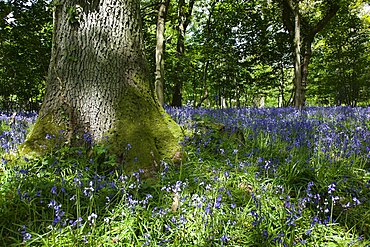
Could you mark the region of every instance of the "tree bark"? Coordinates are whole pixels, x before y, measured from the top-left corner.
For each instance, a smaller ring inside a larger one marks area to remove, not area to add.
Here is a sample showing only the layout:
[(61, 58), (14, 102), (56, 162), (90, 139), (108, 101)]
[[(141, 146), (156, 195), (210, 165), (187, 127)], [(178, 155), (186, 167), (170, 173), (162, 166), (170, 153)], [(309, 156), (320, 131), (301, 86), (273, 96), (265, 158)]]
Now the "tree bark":
[(207, 78), (208, 72), (209, 62), (207, 59), (207, 61), (204, 68), (203, 75), (203, 88), (204, 92), (200, 99), (199, 104), (198, 102), (197, 107), (201, 107), (204, 101), (208, 98), (209, 94), (207, 84)]
[(185, 48), (185, 37), (187, 26), (189, 25), (193, 7), (196, 0), (191, 0), (187, 6), (184, 0), (178, 0), (178, 15), (177, 38), (177, 42), (176, 55), (178, 59), (177, 63), (174, 83), (175, 83), (173, 90), (173, 96), (171, 105), (178, 107), (182, 105), (182, 97), (183, 79), (182, 75), (183, 67), (182, 62), (184, 54)]
[(281, 65), (280, 69), (281, 67), (281, 78), (279, 88), (278, 106), (278, 107), (282, 107), (284, 106), (285, 98), (284, 100), (285, 87), (285, 83), (284, 66), (284, 62), (282, 61)]
[(328, 0), (329, 7), (322, 19), (317, 22), (315, 26), (311, 26), (308, 21), (301, 17), (299, 6), (299, 1), (293, 0), (276, 0), (282, 10), (282, 14), (283, 22), (289, 33), (294, 36), (294, 70), (295, 74), (294, 85), (294, 106), (300, 109), (304, 107), (306, 98), (305, 96), (307, 84), (308, 72), (308, 68), (312, 52), (312, 44), (317, 33), (321, 31), (337, 13), (339, 9), (339, 5), (334, 2)]
[(304, 88), (302, 84), (301, 57), (301, 45), (300, 24), (300, 20), (298, 3), (294, 8), (294, 57), (295, 61), (294, 64), (295, 86), (295, 101), (294, 105), (298, 108), (302, 108), (304, 104), (304, 99), (305, 97), (304, 92)]
[(164, 39), (165, 25), (167, 10), (170, 3), (170, 0), (165, 0), (167, 1), (162, 1), (160, 4), (158, 15), (157, 23), (156, 40), (157, 41), (156, 48), (156, 63), (155, 84), (156, 92), (158, 99), (159, 103), (163, 106), (165, 102), (164, 97), (164, 58), (165, 44)]
[(109, 150), (123, 162), (129, 170), (142, 166), (151, 167), (161, 158), (170, 158), (181, 149), (178, 142), (181, 137), (181, 131), (178, 125), (173, 122), (158, 103), (149, 82), (149, 73), (143, 53), (139, 1), (135, 0), (94, 0), (90, 2), (80, 1), (80, 5), (73, 0), (62, 0), (56, 6), (54, 14), (54, 31), (52, 53), (47, 81), (46, 95), (36, 123), (26, 142), (23, 147), (23, 151), (41, 153), (45, 151), (43, 147), (50, 149), (54, 148), (46, 136), (55, 136), (54, 142), (58, 141), (59, 137), (71, 145), (79, 145), (88, 132), (93, 142), (109, 144)]

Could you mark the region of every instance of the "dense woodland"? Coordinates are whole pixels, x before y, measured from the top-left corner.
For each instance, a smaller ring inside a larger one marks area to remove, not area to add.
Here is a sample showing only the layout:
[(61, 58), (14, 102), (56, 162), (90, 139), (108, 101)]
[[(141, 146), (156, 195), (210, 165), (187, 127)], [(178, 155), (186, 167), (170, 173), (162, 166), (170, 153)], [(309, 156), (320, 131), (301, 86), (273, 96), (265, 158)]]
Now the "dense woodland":
[[(155, 85), (160, 103), (175, 106), (187, 105), (211, 107), (271, 106), (336, 105), (362, 106), (370, 104), (370, 31), (369, 2), (360, 0), (316, 1), (260, 0), (210, 0), (204, 1), (186, 0), (141, 0), (141, 13), (143, 21), (145, 51), (152, 75), (151, 82)], [(43, 97), (45, 80), (49, 66), (53, 25), (52, 20), (52, 11), (56, 3), (43, 0), (0, 1), (0, 102), (3, 109), (16, 109), (39, 110)], [(79, 8), (70, 8), (68, 12), (72, 23), (76, 17)]]
[(165, 0), (161, 1), (143, 0), (0, 0), (0, 234), (0, 246), (298, 246), (370, 246), (370, 106), (370, 38), (370, 4), (368, 0)]

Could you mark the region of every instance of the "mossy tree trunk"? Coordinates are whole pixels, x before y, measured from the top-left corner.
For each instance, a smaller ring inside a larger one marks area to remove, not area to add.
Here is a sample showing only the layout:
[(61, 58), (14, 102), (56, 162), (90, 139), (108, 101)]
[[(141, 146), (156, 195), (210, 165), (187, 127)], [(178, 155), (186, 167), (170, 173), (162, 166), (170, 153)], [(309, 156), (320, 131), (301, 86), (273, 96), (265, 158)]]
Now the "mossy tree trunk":
[[(24, 151), (29, 152), (33, 151), (40, 152), (43, 146), (48, 146), (46, 135), (63, 135), (68, 143), (75, 145), (82, 139), (85, 133), (91, 134), (93, 141), (99, 143), (108, 138), (110, 150), (133, 168), (139, 166), (150, 166), (160, 159), (165, 158), (170, 158), (180, 150), (181, 129), (164, 111), (156, 99), (153, 88), (149, 82), (149, 74), (143, 52), (142, 42), (139, 0), (94, 0), (90, 1), (82, 0), (60, 0), (56, 6), (54, 14), (54, 32), (52, 54), (50, 64), (45, 98), (37, 121), (24, 146)], [(133, 147), (127, 152), (127, 146)]]

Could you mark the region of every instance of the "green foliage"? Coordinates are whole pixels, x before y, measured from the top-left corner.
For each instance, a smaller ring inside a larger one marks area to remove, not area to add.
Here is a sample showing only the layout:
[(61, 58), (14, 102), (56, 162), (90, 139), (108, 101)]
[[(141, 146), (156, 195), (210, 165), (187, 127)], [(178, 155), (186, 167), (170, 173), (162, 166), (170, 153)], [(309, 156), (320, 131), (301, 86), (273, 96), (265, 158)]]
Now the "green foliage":
[[(165, 40), (166, 45), (165, 60), (165, 96), (167, 104), (171, 101), (175, 81), (181, 78), (183, 86), (183, 101), (196, 105), (225, 107), (230, 106), (257, 105), (276, 106), (280, 100), (279, 106), (289, 105), (292, 100), (292, 46), (291, 38), (282, 23), (282, 14), (276, 2), (256, 0), (250, 1), (231, 0), (223, 1), (209, 0), (207, 1), (196, 1), (191, 21), (185, 39), (185, 56), (177, 56), (176, 51), (177, 41), (178, 1), (171, 1), (167, 16)], [(329, 104), (364, 105), (368, 104), (369, 52), (368, 13), (365, 12), (363, 0), (352, 2), (342, 0), (337, 2), (342, 6), (335, 19), (314, 42), (313, 49), (312, 64), (309, 69), (308, 104)], [(50, 56), (52, 25), (51, 14), (52, 6), (58, 6), (59, 2), (49, 3), (43, 0), (33, 1), (31, 5), (23, 1), (0, 2), (1, 21), (0, 26), (0, 100), (2, 108), (13, 108), (20, 107), (32, 109), (38, 109), (44, 93), (44, 86)], [(151, 72), (154, 74), (155, 62), (155, 37), (158, 6), (156, 2), (151, 0), (142, 0), (141, 4), (143, 24), (145, 52)], [(306, 1), (301, 3), (302, 17), (307, 24), (313, 26), (324, 16), (327, 10), (328, 1)], [(80, 8), (73, 6), (66, 9), (70, 24), (78, 24)], [(70, 55), (70, 59), (76, 61), (76, 57)]]
[(52, 14), (47, 1), (41, 0), (29, 2), (27, 1), (2, 1), (0, 4), (0, 13), (2, 17), (0, 23), (0, 107), (5, 109), (18, 108), (22, 108), (32, 110), (38, 109), (43, 96), (44, 88), (44, 84), (50, 59), (52, 24)]
[(339, 105), (343, 104), (348, 105), (355, 106), (360, 103), (365, 104), (369, 103), (370, 84), (368, 82), (370, 78), (370, 58), (369, 54), (370, 48), (369, 37), (370, 33), (366, 26), (361, 20), (357, 10), (343, 9), (327, 30), (322, 36), (322, 40), (315, 45), (313, 63), (311, 67), (314, 72), (310, 76), (311, 81), (310, 92), (312, 96), (318, 96), (317, 100), (326, 100), (327, 103)]
[[(293, 79), (292, 38), (284, 27), (282, 20), (282, 13), (276, 1), (242, 1), (236, 0), (218, 1), (196, 1), (190, 26), (187, 32), (185, 43), (185, 56), (178, 57), (176, 53), (177, 37), (177, 1), (171, 1), (166, 26), (165, 91), (167, 104), (172, 97), (174, 82), (182, 77), (184, 102), (193, 105), (199, 105), (217, 107), (252, 105), (261, 106), (264, 101), (265, 106), (286, 106), (292, 103)], [(309, 80), (308, 105), (321, 104), (327, 100), (329, 92), (331, 99), (335, 94), (352, 95), (353, 101), (360, 102), (366, 106), (368, 90), (364, 84), (368, 74), (366, 56), (367, 50), (357, 51), (359, 55), (352, 56), (352, 60), (356, 57), (357, 70), (352, 72), (352, 83), (345, 84), (361, 85), (355, 91), (359, 94), (347, 93), (349, 89), (334, 86), (335, 81), (340, 82), (345, 75), (335, 72), (337, 65), (327, 67), (322, 59), (322, 54), (327, 54), (328, 63), (332, 61), (345, 66), (349, 61), (340, 62), (343, 56), (316, 50), (323, 42), (329, 44), (326, 38), (327, 33), (333, 33), (333, 37), (344, 37), (339, 33), (347, 33), (337, 25), (339, 19), (345, 19), (348, 11), (352, 13), (354, 19), (359, 18), (364, 1), (350, 2), (345, 0), (336, 2), (341, 8), (335, 21), (324, 29), (325, 33), (315, 38), (313, 45), (314, 49), (312, 61), (317, 64), (309, 67)], [(300, 4), (301, 13), (304, 23), (302, 31), (303, 37), (307, 37), (310, 28), (314, 26), (325, 16), (333, 2), (329, 1), (305, 1)], [(154, 61), (156, 5), (151, 1), (144, 1), (143, 7), (147, 53), (154, 74)], [(366, 26), (366, 14), (362, 14), (362, 25), (357, 21), (339, 21), (343, 23), (352, 23), (363, 37), (358, 42), (360, 46), (367, 46), (368, 34)], [(356, 45), (343, 38), (340, 47)], [(341, 100), (341, 104), (354, 105), (348, 100)], [(356, 51), (348, 50), (348, 56)], [(336, 104), (335, 100), (330, 100), (329, 104)], [(363, 81), (359, 84), (355, 81)]]

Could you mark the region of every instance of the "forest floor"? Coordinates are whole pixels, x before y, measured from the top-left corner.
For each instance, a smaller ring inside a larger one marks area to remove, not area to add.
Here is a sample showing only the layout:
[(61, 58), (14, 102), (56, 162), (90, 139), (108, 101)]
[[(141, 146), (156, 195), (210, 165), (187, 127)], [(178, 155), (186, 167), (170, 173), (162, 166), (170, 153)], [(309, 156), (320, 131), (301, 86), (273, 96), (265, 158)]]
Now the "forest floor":
[(23, 142), (38, 115), (33, 113), (19, 113), (15, 115), (0, 113), (0, 204), (0, 246), (370, 246), (370, 108), (329, 107), (325, 108), (315, 107), (299, 111), (293, 108), (194, 109), (185, 108), (166, 108), (167, 112), (182, 126), (186, 135), (183, 145), (186, 158), (181, 164), (175, 165), (168, 161), (161, 162), (157, 178), (149, 181), (142, 178), (142, 170), (127, 175), (116, 163), (114, 157), (108, 155), (106, 148), (98, 145), (72, 148), (68, 147), (56, 147), (55, 151), (34, 159), (19, 157), (11, 159), (17, 152), (18, 145)]

